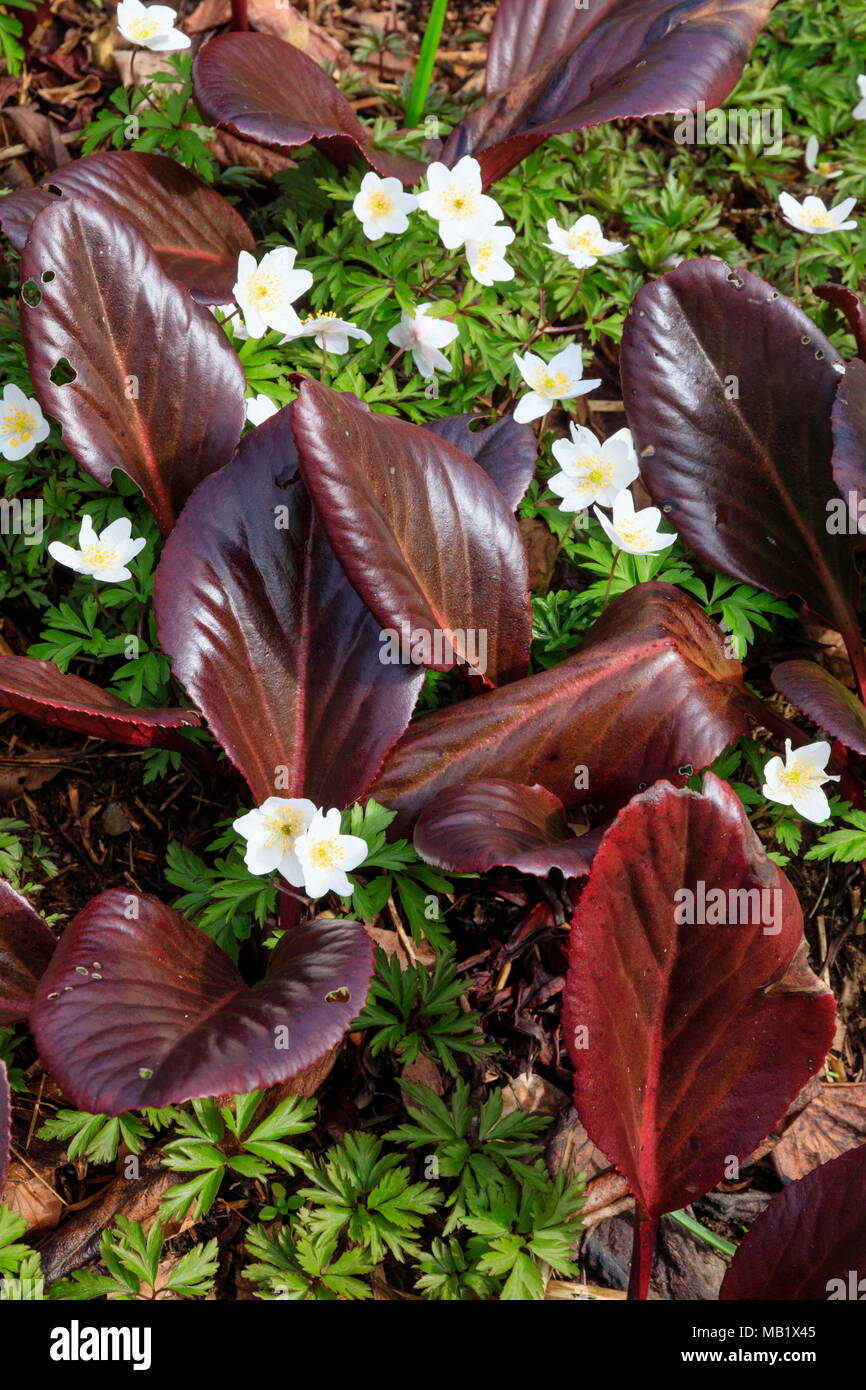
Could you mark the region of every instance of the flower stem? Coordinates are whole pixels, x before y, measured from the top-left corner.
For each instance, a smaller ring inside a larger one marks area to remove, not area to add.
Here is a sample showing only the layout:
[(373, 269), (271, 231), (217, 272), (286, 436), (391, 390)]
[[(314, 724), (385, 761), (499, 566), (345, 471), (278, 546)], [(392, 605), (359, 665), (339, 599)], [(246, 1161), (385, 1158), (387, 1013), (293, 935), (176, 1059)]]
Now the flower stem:
[(614, 547), (613, 552), (613, 560), (605, 591), (603, 600), (602, 611), (606, 609), (608, 602), (611, 588), (618, 561), (621, 551), (619, 548)]
[(93, 593), (97, 608), (109, 622), (124, 638), (128, 635), (112, 614), (105, 608), (101, 602), (99, 595), (98, 583), (95, 576), (92, 576), (93, 589)]
[(805, 238), (801, 242), (795, 262), (794, 269), (794, 300), (798, 308), (800, 305), (799, 274), (800, 262), (805, 246)]
[(327, 341), (323, 335), (322, 359), (320, 375), (320, 381), (324, 383), (326, 375), (326, 370), (328, 358)]
[(566, 541), (569, 537), (574, 528), (579, 513), (575, 512), (568, 526), (562, 535), (556, 547), (549, 567), (546, 573), (542, 584), (540, 587), (540, 592), (546, 592), (550, 584), (557, 561)]
[(391, 368), (406, 351), (406, 347), (400, 347), (386, 364), (370, 390), (375, 390), (382, 382), (384, 377)]

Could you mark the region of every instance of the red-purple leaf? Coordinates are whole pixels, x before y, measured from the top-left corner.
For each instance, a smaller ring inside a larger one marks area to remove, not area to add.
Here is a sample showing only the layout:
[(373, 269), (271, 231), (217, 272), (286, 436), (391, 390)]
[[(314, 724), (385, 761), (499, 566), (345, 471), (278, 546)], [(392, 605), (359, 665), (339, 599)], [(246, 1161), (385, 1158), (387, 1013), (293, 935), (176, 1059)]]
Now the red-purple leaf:
[(742, 672), (738, 661), (726, 657), (721, 632), (687, 595), (667, 584), (647, 583), (628, 591), (611, 604), (574, 656), (552, 669), (446, 709), (420, 716), (393, 750), (371, 790), (373, 797), (397, 810), (401, 832), (412, 825), (426, 805), (446, 787), (492, 777), (547, 787), (568, 809), (587, 801), (619, 806), (640, 787), (664, 777), (675, 781), (712, 762), (747, 726), (738, 704)]
[(46, 923), (36, 910), (4, 880), (0, 880), (0, 1027), (6, 1027), (27, 1017), (36, 985), (47, 967), (57, 943)]
[(364, 792), (393, 744), (407, 726), (424, 679), (421, 668), (382, 664), (378, 625), (347, 580), (318, 525), (299, 471), (291, 427), (292, 407), (287, 407), (245, 437), (232, 464), (196, 490), (166, 545), (155, 578), (155, 602), (161, 646), (173, 660), (173, 670), (204, 715), (212, 731), (246, 779), (259, 803), (271, 795), (306, 796), (327, 807), (348, 805)]
[(477, 670), (488, 684), (501, 685), (526, 673), (531, 637), (528, 563), (521, 534), (508, 504), (483, 469), (430, 431), (390, 417), (359, 409), (355, 399), (305, 378), (301, 385), (293, 421), (300, 465), (323, 528), (347, 576), (395, 644), (392, 652), (383, 634), (382, 658), (410, 659), (444, 672), (460, 661)]
[(11, 1138), (11, 1094), (5, 1061), (0, 1058), (0, 1196), (4, 1190), (9, 1165)]
[(697, 110), (699, 101), (708, 109), (722, 103), (734, 88), (775, 0), (597, 0), (581, 6), (570, 0), (500, 0), (488, 56), (487, 100), (452, 131), (443, 156), (449, 164), (470, 153), (479, 157), (486, 186), (504, 175), (550, 134), (574, 131), (617, 119)]
[(828, 283), (814, 287), (814, 293), (822, 299), (832, 304), (844, 315), (855, 338), (859, 357), (866, 359), (866, 305), (854, 292), (840, 285)]
[(735, 793), (715, 776), (706, 774), (701, 795), (661, 783), (631, 801), (602, 840), (574, 920), (562, 1031), (575, 1066), (575, 1105), (589, 1136), (627, 1178), (637, 1201), (651, 1220), (698, 1199), (724, 1176), (726, 1161), (748, 1157), (821, 1063), (834, 1038), (834, 996), (812, 973), (805, 960), (802, 914), (792, 885), (766, 856)]
[[(162, 731), (199, 725), (199, 715), (192, 709), (151, 709), (131, 706), (113, 694), (74, 674), (63, 674), (53, 662), (11, 656), (0, 658), (0, 706), (57, 727), (92, 736), (141, 747), (163, 746)], [(177, 746), (172, 738), (171, 746)]]
[(828, 532), (828, 504), (836, 496), (830, 464), (832, 449), (830, 413), (840, 378), (832, 365), (838, 356), (829, 341), (795, 305), (747, 270), (734, 271), (718, 260), (692, 260), (639, 291), (629, 311), (623, 336), (621, 368), (626, 410), (640, 456), (643, 477), (656, 502), (693, 550), (711, 565), (739, 579), (779, 595), (798, 594), (811, 609), (841, 631), (849, 646), (863, 650), (855, 613), (858, 590), (851, 538)]
[(496, 867), (512, 867), (521, 872), (545, 877), (554, 867), (569, 877), (584, 877), (588, 872), (601, 835), (592, 833), (577, 837), (570, 830), (561, 801), (540, 785), (530, 786), (492, 778), (446, 788), (423, 810), (414, 830), (414, 846), (420, 857), (430, 864), (452, 873), (485, 873)]
[(325, 919), (304, 923), (281, 939), (262, 980), (248, 987), (230, 960), (210, 938), (156, 899), (111, 889), (95, 899), (71, 922), (39, 987), (29, 1021), (44, 1063), (69, 1097), (81, 1109), (114, 1115), (124, 1110), (178, 1103), (196, 1097), (245, 1092), (283, 1082), (317, 1062), (338, 1042), (363, 1005), (372, 971), (372, 945), (357, 923)]
[[(81, 197), (57, 201), (37, 216), (22, 258), (21, 327), (32, 380), (41, 404), (62, 423), (64, 442), (82, 466), (101, 483), (109, 487), (115, 468), (127, 474), (140, 489), (166, 535), (196, 484), (230, 460), (244, 422), (245, 376), (240, 362), (215, 318), (163, 272), (155, 254), (138, 233), (103, 207)], [(64, 357), (76, 375), (68, 384), (56, 385), (51, 375)]]
[(41, 188), (23, 190), (0, 200), (0, 224), (13, 246), (22, 251), (36, 214), (54, 201), (54, 189), (64, 198), (87, 197), (127, 223), (150, 245), (166, 275), (184, 285), (200, 304), (221, 304), (232, 298), (240, 250), (253, 251), (255, 242), (244, 220), (222, 196), (174, 160), (158, 154), (129, 151), (110, 151), (87, 156), (53, 172)]
[[(851, 361), (839, 386), (832, 412), (832, 426), (834, 443), (832, 470), (836, 485), (844, 499), (847, 515), (840, 519), (861, 546), (866, 544), (866, 362), (858, 358)], [(835, 529), (838, 534), (839, 526), (838, 521)]]
[(854, 1148), (821, 1166), (792, 1183), (756, 1218), (739, 1247), (718, 1294), (721, 1301), (809, 1300), (814, 1301), (863, 1300), (866, 1295), (866, 1203), (862, 1200), (866, 1185), (866, 1145)]
[(312, 142), (340, 168), (361, 156), (382, 175), (397, 177), (405, 184), (418, 182), (424, 174), (424, 165), (406, 156), (372, 148), (370, 138), (346, 98), (319, 65), (292, 44), (267, 34), (229, 33), (214, 38), (200, 50), (194, 62), (193, 79), (196, 104), (204, 119), (214, 125), (224, 127), (241, 138), (289, 152)]
[(538, 449), (535, 434), (529, 426), (516, 423), (510, 414), (487, 428), (475, 431), (469, 427), (481, 417), (468, 414), (443, 418), (429, 423), (426, 428), (477, 462), (486, 472), (512, 508), (516, 509), (526, 492), (534, 475)]
[(834, 738), (858, 753), (866, 755), (866, 708), (856, 696), (823, 668), (809, 660), (792, 660), (776, 666), (772, 674), (773, 685), (788, 700)]

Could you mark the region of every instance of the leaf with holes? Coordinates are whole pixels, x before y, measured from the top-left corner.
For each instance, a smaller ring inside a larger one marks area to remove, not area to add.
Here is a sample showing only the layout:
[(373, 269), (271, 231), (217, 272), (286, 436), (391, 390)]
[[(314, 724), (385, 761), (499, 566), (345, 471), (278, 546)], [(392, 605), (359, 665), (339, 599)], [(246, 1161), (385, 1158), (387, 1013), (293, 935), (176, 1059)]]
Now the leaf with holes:
[(719, 1300), (783, 1301), (862, 1301), (866, 1296), (866, 1209), (863, 1198), (866, 1187), (866, 1145), (850, 1150), (790, 1184), (753, 1222), (724, 1279), (719, 1294)]
[(418, 718), (388, 757), (370, 795), (397, 812), (400, 834), (413, 824), (425, 806), (446, 787), (491, 777), (544, 786), (569, 809), (588, 801), (618, 807), (641, 786), (665, 777), (673, 781), (711, 763), (747, 726), (738, 702), (743, 689), (741, 665), (726, 656), (721, 632), (687, 595), (667, 584), (643, 583), (615, 599), (585, 639), (579, 651), (561, 664), (503, 688)]
[(500, 779), (480, 780), (443, 789), (423, 811), (414, 830), (414, 846), (420, 857), (428, 863), (452, 873), (484, 873), (502, 865), (543, 877), (555, 868), (571, 878), (587, 875), (601, 835), (594, 833), (576, 837), (569, 828), (562, 802), (540, 785), (528, 786)]
[(83, 196), (97, 203), (132, 227), (151, 247), (166, 275), (184, 285), (200, 304), (222, 304), (232, 298), (240, 250), (253, 251), (255, 242), (243, 218), (220, 194), (174, 160), (158, 154), (129, 151), (107, 151), (76, 160), (51, 174), (41, 187), (23, 190), (0, 199), (0, 225), (16, 250), (22, 251), (36, 215), (60, 196), (69, 199)]
[(534, 476), (538, 450), (536, 437), (530, 426), (518, 424), (510, 414), (480, 431), (470, 427), (481, 418), (469, 414), (442, 418), (429, 423), (426, 428), (472, 459), (482, 467), (514, 511), (523, 498)]
[(726, 784), (708, 772), (700, 794), (661, 783), (631, 801), (602, 840), (574, 920), (563, 1012), (563, 1034), (575, 1068), (575, 1104), (589, 1136), (626, 1178), (642, 1211), (630, 1289), (645, 1298), (655, 1221), (663, 1214), (690, 1204), (719, 1182), (731, 1157), (743, 1161), (770, 1130), (824, 1058), (834, 1036), (835, 1000), (806, 964), (802, 914), (792, 885), (766, 856), (738, 798)]
[(198, 1097), (247, 1092), (283, 1083), (319, 1062), (339, 1041), (364, 1004), (372, 972), (374, 948), (358, 923), (325, 919), (303, 923), (281, 939), (261, 980), (247, 986), (231, 961), (210, 938), (155, 898), (111, 889), (90, 902), (67, 927), (53, 959), (37, 990), (29, 1022), (46, 1067), (78, 1108), (111, 1115), (144, 1107), (160, 1107)]
[(73, 674), (63, 674), (53, 662), (11, 656), (0, 658), (0, 707), (8, 708), (46, 724), (95, 737), (141, 747), (177, 746), (177, 741), (165, 731), (199, 725), (199, 715), (192, 709), (151, 709), (131, 706), (110, 692)]
[(793, 660), (774, 667), (772, 678), (775, 688), (822, 729), (856, 752), (866, 755), (866, 708), (856, 696), (821, 666), (806, 660)]
[(341, 169), (361, 156), (381, 175), (395, 177), (405, 184), (418, 182), (424, 174), (424, 165), (408, 157), (371, 147), (370, 138), (347, 99), (319, 65), (293, 45), (267, 34), (227, 33), (210, 40), (197, 54), (192, 71), (196, 107), (210, 124), (225, 128), (241, 138), (290, 153), (311, 142)]
[(866, 546), (866, 362), (854, 358), (849, 364), (839, 386), (832, 412), (832, 425), (834, 444), (832, 459), (832, 470), (835, 483), (844, 500), (844, 507), (840, 502), (832, 522), (834, 535), (849, 533), (857, 537), (857, 545)]
[(840, 378), (832, 365), (838, 356), (829, 341), (793, 303), (746, 270), (734, 271), (717, 260), (693, 260), (641, 289), (631, 305), (623, 334), (621, 368), (627, 416), (640, 455), (642, 475), (656, 503), (699, 557), (726, 573), (783, 597), (795, 593), (844, 636), (856, 668), (866, 676), (856, 611), (858, 588), (851, 538), (828, 533), (829, 506), (836, 495), (831, 468), (832, 440), (829, 417)]
[(531, 637), (528, 566), (524, 544), (509, 505), (481, 467), (427, 429), (359, 408), (356, 399), (304, 378), (293, 417), (299, 462), (322, 526), (349, 579), (384, 629), (382, 660), (411, 660), (444, 672), (463, 662), (489, 685), (501, 685), (526, 673)]
[(260, 802), (272, 795), (305, 796), (326, 807), (345, 806), (361, 796), (408, 723), (425, 676), (420, 668), (381, 663), (380, 627), (347, 580), (318, 525), (299, 471), (291, 427), (293, 407), (287, 407), (245, 437), (232, 464), (197, 489), (164, 549), (155, 579), (155, 603), (160, 643), (173, 662), (173, 670)]
[(47, 967), (57, 943), (45, 921), (26, 899), (19, 894), (4, 880), (0, 880), (0, 1027), (7, 1027), (27, 1017), (36, 985)]
[[(132, 479), (154, 512), (164, 535), (170, 531), (185, 501), (200, 481), (230, 460), (244, 423), (245, 376), (240, 361), (211, 313), (199, 305), (162, 270), (154, 252), (138, 233), (103, 207), (81, 197), (60, 199), (37, 215), (22, 258), (21, 328), (31, 376), (40, 403), (62, 423), (64, 443), (83, 467), (107, 487), (116, 468)], [(65, 385), (54, 384), (54, 370), (65, 358), (76, 376)]]
[(466, 153), (478, 157), (486, 186), (503, 176), (550, 135), (575, 131), (614, 120), (696, 110), (720, 105), (734, 88), (775, 0), (593, 0), (593, 4), (577, 4), (572, 0), (500, 0), (488, 53), (486, 100), (453, 130), (442, 157), (451, 165)]

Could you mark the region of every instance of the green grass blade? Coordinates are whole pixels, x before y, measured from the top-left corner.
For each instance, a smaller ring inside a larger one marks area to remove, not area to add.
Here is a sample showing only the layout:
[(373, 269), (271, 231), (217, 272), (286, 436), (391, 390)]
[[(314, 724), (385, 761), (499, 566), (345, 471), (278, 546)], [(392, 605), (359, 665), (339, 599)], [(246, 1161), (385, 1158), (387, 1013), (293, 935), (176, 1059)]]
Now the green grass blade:
[(434, 0), (429, 23), (424, 36), (406, 110), (406, 124), (410, 129), (419, 123), (424, 110), (443, 27), (448, 0)]

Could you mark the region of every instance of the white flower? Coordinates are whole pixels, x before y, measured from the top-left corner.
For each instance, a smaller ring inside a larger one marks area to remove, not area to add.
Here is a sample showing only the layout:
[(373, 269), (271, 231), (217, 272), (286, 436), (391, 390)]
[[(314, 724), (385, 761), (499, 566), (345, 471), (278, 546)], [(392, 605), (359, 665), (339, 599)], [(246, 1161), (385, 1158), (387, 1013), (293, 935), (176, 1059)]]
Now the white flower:
[(208, 306), (215, 316), (218, 309), (226, 319), (230, 319), (230, 324), (233, 340), (244, 341), (249, 339), (249, 334), (243, 322), (237, 315), (238, 306), (234, 303)]
[(639, 476), (639, 465), (629, 429), (621, 429), (602, 444), (588, 428), (571, 423), (572, 441), (561, 439), (554, 443), (552, 451), (562, 470), (550, 479), (549, 488), (563, 499), (559, 509), (566, 511), (579, 511), (595, 502), (610, 508), (619, 494)]
[(576, 269), (585, 269), (592, 266), (603, 256), (617, 254), (627, 249), (626, 244), (606, 240), (602, 233), (600, 223), (595, 216), (587, 214), (580, 217), (569, 230), (562, 229), (553, 218), (546, 223), (550, 241), (545, 244), (549, 249), (566, 256)]
[(810, 135), (807, 140), (804, 157), (804, 161), (808, 170), (826, 180), (830, 180), (840, 177), (844, 171), (840, 168), (833, 170), (828, 163), (818, 164), (819, 144), (816, 136)]
[(403, 313), (400, 323), (388, 331), (388, 339), (394, 346), (410, 349), (417, 369), (424, 378), (431, 378), (436, 370), (451, 372), (452, 368), (448, 359), (440, 349), (454, 341), (459, 331), (456, 325), (445, 320), (430, 317), (427, 312), (431, 305), (430, 301), (419, 305), (414, 315)]
[(569, 399), (585, 394), (601, 385), (601, 379), (581, 380), (583, 368), (581, 347), (573, 344), (555, 355), (548, 364), (535, 354), (527, 353), (522, 359), (518, 353), (512, 354), (524, 380), (532, 389), (520, 399), (514, 412), (515, 421), (522, 423), (531, 421), (544, 415), (551, 409), (554, 401)]
[(418, 197), (405, 192), (399, 180), (393, 177), (383, 178), (371, 171), (366, 174), (353, 203), (353, 211), (362, 224), (362, 230), (368, 239), (375, 241), (388, 233), (400, 234), (406, 231), (409, 225), (408, 214), (418, 206)]
[(352, 886), (345, 871), (358, 867), (368, 855), (368, 847), (365, 839), (340, 833), (341, 815), (339, 809), (330, 809), (326, 815), (321, 808), (315, 814), (309, 827), (296, 843), (295, 851), (304, 876), (305, 890), (310, 897), (317, 899), (332, 891), (344, 897), (352, 894)]
[(301, 798), (283, 798), (274, 796), (269, 798), (260, 806), (234, 821), (233, 827), (247, 842), (245, 853), (245, 864), (252, 873), (265, 874), (277, 869), (284, 878), (295, 887), (303, 887), (304, 874), (297, 856), (297, 842), (310, 826), (317, 811), (313, 801)]
[(786, 739), (786, 754), (784, 763), (779, 755), (770, 759), (764, 769), (763, 795), (781, 805), (792, 806), (802, 816), (815, 823), (821, 823), (830, 816), (830, 806), (821, 785), (828, 781), (839, 781), (840, 777), (828, 775), (825, 770), (831, 751), (830, 743), (824, 741), (808, 744), (793, 751), (790, 739)]
[(440, 238), (447, 249), (455, 250), (468, 241), (483, 241), (491, 227), (504, 217), (496, 201), (482, 193), (481, 169), (477, 160), (467, 155), (451, 170), (444, 163), (434, 162), (427, 169), (428, 190), (418, 195), (418, 206), (438, 221)]
[(246, 421), (256, 427), (277, 413), (279, 408), (270, 398), (263, 394), (259, 394), (245, 400)]
[(509, 281), (515, 278), (515, 270), (505, 261), (505, 248), (515, 240), (515, 231), (506, 225), (496, 225), (489, 228), (481, 240), (467, 240), (465, 247), (468, 265), (473, 278), (482, 285), (490, 286), (496, 281)]
[(79, 550), (60, 542), (51, 542), (48, 548), (50, 555), (58, 562), (81, 574), (90, 575), (104, 582), (121, 582), (131, 578), (131, 573), (126, 567), (127, 563), (143, 549), (146, 543), (145, 538), (131, 539), (131, 521), (125, 517), (118, 518), (97, 535), (90, 515), (85, 515), (82, 520), (78, 540)]
[(853, 119), (866, 121), (866, 74), (857, 77), (857, 84), (861, 100), (859, 102), (852, 112)]
[(48, 435), (50, 427), (44, 417), (38, 400), (27, 397), (19, 387), (10, 383), (5, 386), (0, 404), (0, 455), (8, 461), (19, 460), (28, 455), (35, 446), (43, 441)]
[(281, 247), (266, 253), (258, 265), (250, 252), (240, 251), (238, 262), (238, 279), (233, 291), (236, 300), (241, 309), (250, 338), (260, 338), (270, 329), (294, 336), (301, 332), (301, 321), (291, 304), (309, 290), (314, 282), (310, 271), (293, 269), (297, 253), (294, 248)]
[(594, 507), (595, 514), (605, 532), (614, 545), (630, 554), (637, 555), (656, 553), (673, 544), (677, 535), (658, 532), (661, 513), (657, 507), (649, 507), (636, 513), (631, 493), (626, 489), (619, 493), (613, 502), (613, 521), (609, 520), (598, 508)]
[(119, 32), (127, 41), (157, 52), (168, 52), (182, 49), (190, 46), (191, 38), (173, 27), (177, 18), (176, 10), (164, 5), (144, 5), (138, 0), (120, 0), (116, 12)]
[(822, 200), (815, 196), (807, 196), (801, 206), (788, 192), (781, 192), (779, 201), (784, 220), (796, 230), (810, 234), (824, 234), (852, 229), (857, 226), (856, 220), (845, 220), (856, 204), (856, 199), (852, 197), (844, 200), (834, 208), (828, 210)]
[(372, 340), (371, 336), (352, 322), (341, 319), (335, 313), (330, 312), (317, 315), (309, 315), (304, 321), (299, 331), (283, 340), (285, 342), (301, 337), (313, 336), (318, 347), (333, 355), (341, 355), (349, 351), (349, 339), (357, 339), (369, 344)]

